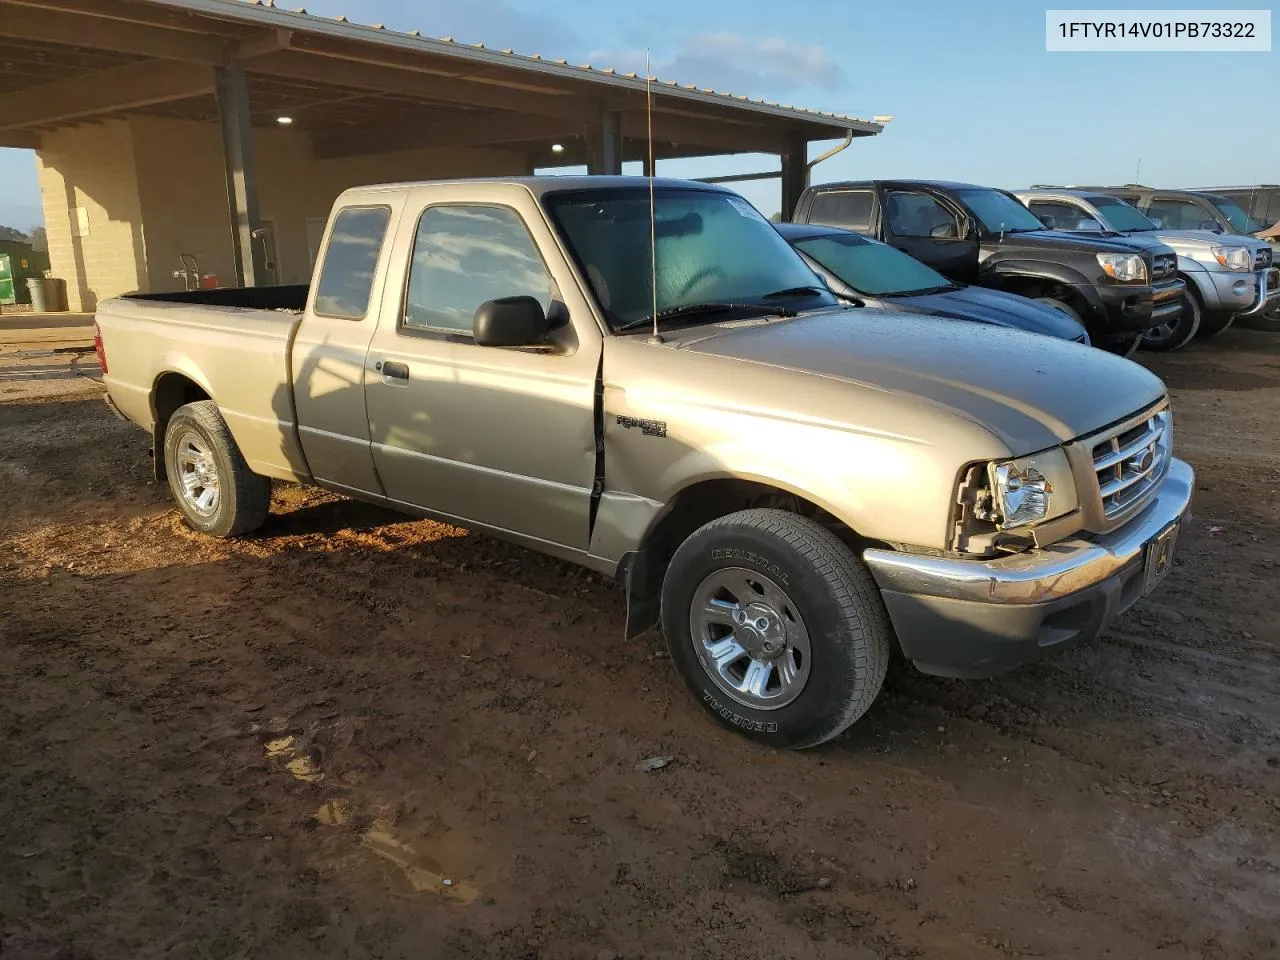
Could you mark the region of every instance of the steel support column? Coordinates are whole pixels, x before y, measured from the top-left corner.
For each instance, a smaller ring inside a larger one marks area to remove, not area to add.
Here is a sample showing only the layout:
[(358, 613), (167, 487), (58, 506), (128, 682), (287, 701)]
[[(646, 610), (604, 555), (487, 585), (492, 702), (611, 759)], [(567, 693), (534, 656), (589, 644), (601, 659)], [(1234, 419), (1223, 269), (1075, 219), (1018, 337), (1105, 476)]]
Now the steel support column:
[(623, 150), (622, 119), (619, 111), (601, 111), (600, 122), (591, 126), (590, 156), (588, 166), (588, 174), (621, 175)]
[(808, 143), (803, 136), (793, 135), (788, 138), (788, 148), (781, 156), (781, 221), (791, 222), (802, 193), (808, 184)]
[(237, 284), (246, 287), (257, 286), (265, 280), (264, 248), (253, 235), (260, 225), (255, 161), (246, 76), (242, 64), (233, 61), (229, 66), (216, 68), (216, 96), (222, 137), (229, 215), (232, 234), (234, 260)]

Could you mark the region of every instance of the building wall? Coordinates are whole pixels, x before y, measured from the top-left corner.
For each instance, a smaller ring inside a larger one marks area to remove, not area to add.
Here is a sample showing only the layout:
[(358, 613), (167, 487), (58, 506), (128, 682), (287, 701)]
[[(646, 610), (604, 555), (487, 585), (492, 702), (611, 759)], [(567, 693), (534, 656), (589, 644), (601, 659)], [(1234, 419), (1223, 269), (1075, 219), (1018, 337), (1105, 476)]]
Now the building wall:
[[(45, 135), (39, 161), (53, 275), (67, 279), (71, 308), (92, 310), (96, 300), (136, 290), (164, 291), (183, 289), (181, 253), (194, 255), (202, 274), (215, 274), (223, 285), (234, 283), (234, 258), (218, 125), (143, 116), (124, 121), (74, 128)], [(526, 172), (524, 154), (507, 150), (474, 148), (412, 151), (330, 160), (315, 160), (308, 137), (298, 129), (270, 128), (254, 130), (260, 213), (273, 229), (277, 264), (275, 282), (300, 283), (310, 280), (313, 242), (336, 197), (343, 189), (368, 183), (474, 176), (520, 175)], [(71, 197), (82, 198), (90, 217), (90, 236), (76, 239)]]
[(51, 273), (65, 281), (68, 306), (73, 311), (93, 311), (99, 299), (149, 287), (142, 214), (132, 132), (129, 121), (120, 120), (56, 130), (42, 135), (42, 146), (37, 155), (38, 174), (43, 198)]

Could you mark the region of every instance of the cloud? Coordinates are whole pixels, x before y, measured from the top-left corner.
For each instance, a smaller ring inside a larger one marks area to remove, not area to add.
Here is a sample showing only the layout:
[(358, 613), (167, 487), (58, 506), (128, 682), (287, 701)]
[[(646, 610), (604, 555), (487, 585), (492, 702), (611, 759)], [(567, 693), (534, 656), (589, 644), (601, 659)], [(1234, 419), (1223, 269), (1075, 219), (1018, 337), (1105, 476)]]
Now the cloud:
[[(802, 89), (838, 90), (847, 85), (847, 78), (838, 63), (831, 58), (821, 46), (798, 43), (781, 37), (749, 38), (729, 33), (695, 35), (682, 42), (672, 53), (652, 58), (650, 70), (655, 77), (742, 94), (774, 98)], [(588, 56), (593, 65), (614, 67), (624, 72), (634, 71), (643, 75), (645, 67), (645, 51), (634, 49), (594, 51)]]

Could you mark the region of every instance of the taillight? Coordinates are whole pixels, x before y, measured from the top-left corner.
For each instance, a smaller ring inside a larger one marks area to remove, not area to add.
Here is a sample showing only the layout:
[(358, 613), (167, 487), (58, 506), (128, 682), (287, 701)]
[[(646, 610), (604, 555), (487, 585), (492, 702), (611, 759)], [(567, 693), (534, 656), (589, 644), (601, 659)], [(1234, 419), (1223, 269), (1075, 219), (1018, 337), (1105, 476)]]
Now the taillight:
[(93, 324), (94, 336), (94, 347), (102, 374), (105, 375), (108, 373), (108, 368), (104, 345), (99, 324), (95, 319)]

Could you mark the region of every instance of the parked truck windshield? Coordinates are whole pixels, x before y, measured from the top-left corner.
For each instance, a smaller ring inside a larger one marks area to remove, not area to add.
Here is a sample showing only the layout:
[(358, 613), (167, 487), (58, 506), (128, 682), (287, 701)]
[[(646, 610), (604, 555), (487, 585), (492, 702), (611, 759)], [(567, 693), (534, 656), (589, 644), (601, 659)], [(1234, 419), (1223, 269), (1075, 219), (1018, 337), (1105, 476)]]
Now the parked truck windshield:
[(1151, 220), (1130, 204), (1112, 197), (1100, 195), (1090, 195), (1087, 199), (1105, 219), (1103, 226), (1116, 232), (1142, 232), (1153, 231), (1158, 228)]
[(1229, 222), (1235, 230), (1242, 234), (1250, 234), (1255, 233), (1263, 229), (1265, 225), (1256, 220), (1242, 209), (1234, 200), (1215, 195), (1209, 198), (1214, 205)]
[(985, 232), (992, 234), (1038, 231), (1046, 229), (1041, 222), (1016, 200), (997, 190), (991, 189), (962, 189), (955, 192), (958, 197), (978, 219)]
[[(654, 227), (657, 268), (657, 309), (660, 314), (701, 303), (776, 305), (790, 296), (807, 298), (806, 306), (838, 301), (764, 217), (742, 198), (725, 192), (659, 188), (654, 195)], [(650, 240), (650, 199), (647, 187), (550, 194), (544, 202), (587, 280), (613, 330), (637, 326), (654, 314)]]
[(795, 246), (854, 290), (872, 296), (886, 297), (907, 295), (954, 288), (953, 284), (938, 272), (888, 245), (854, 236), (821, 236), (796, 241)]

